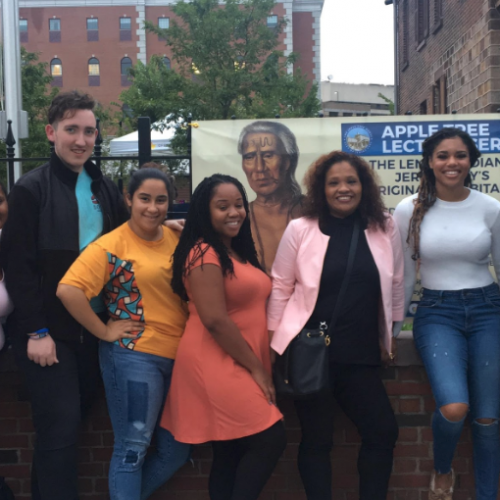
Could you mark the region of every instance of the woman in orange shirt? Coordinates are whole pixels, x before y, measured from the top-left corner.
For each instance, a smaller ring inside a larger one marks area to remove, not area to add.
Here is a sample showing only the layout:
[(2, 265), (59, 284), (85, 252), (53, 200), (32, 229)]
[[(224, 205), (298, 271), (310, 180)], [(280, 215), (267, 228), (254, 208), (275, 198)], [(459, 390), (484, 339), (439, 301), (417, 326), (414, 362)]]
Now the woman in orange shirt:
[(272, 472), (286, 444), (282, 416), (275, 404), (275, 395), (271, 375), (270, 351), (266, 317), (266, 303), (271, 290), (271, 280), (260, 267), (251, 234), (248, 203), (242, 184), (233, 177), (217, 174), (203, 180), (194, 192), (185, 227), (174, 255), (172, 288), (182, 297), (189, 299), (189, 318), (178, 351), (170, 390), (161, 424), (171, 431), (177, 441), (194, 444), (212, 441), (214, 455), (210, 477), (209, 490), (211, 500), (256, 500)]
[[(59, 284), (57, 295), (74, 318), (101, 341), (99, 345), (100, 362), (115, 439), (109, 474), (110, 500), (145, 500), (181, 466), (187, 461), (190, 450), (189, 445), (175, 441), (170, 433), (157, 425), (169, 387), (177, 349), (185, 325), (187, 313), (185, 305), (178, 295), (174, 294), (170, 285), (172, 274), (171, 256), (178, 242), (178, 234), (163, 225), (169, 205), (170, 182), (164, 173), (155, 168), (145, 168), (134, 173), (129, 182), (127, 200), (131, 213), (130, 220), (89, 245), (72, 265)], [(89, 305), (89, 300), (101, 293), (112, 321), (103, 323)], [(156, 451), (146, 456), (154, 432), (156, 432)]]

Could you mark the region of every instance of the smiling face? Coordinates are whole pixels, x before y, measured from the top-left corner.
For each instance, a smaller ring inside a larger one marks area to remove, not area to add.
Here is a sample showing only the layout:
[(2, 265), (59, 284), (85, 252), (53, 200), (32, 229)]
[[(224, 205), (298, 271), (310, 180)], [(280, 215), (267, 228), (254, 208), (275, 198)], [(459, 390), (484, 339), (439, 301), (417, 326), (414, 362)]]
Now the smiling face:
[(346, 161), (342, 161), (332, 165), (326, 174), (325, 179), (325, 194), (330, 214), (339, 218), (344, 218), (355, 212), (361, 202), (362, 192), (362, 185), (358, 175), (354, 167)]
[(226, 246), (230, 248), (232, 238), (237, 236), (246, 217), (246, 213), (242, 195), (236, 186), (231, 183), (218, 184), (215, 189), (209, 205), (212, 226)]
[(242, 158), (242, 165), (250, 186), (257, 194), (265, 197), (273, 194), (277, 189), (283, 185), (286, 172), (290, 165), (290, 161), (286, 155), (281, 143), (273, 133), (251, 133), (246, 136), (244, 143)]
[(438, 144), (434, 150), (429, 160), (429, 165), (435, 175), (436, 183), (436, 188), (438, 191), (443, 189), (448, 190), (462, 189), (466, 178), (469, 173), (471, 165), (470, 155), (467, 147), (461, 138), (457, 137), (445, 139)]
[(45, 129), (48, 140), (54, 143), (56, 154), (67, 167), (76, 172), (81, 172), (84, 164), (92, 154), (97, 134), (95, 114), (90, 110), (84, 110), (71, 110), (67, 112), (63, 118), (52, 124), (47, 125)]
[(166, 217), (168, 209), (168, 192), (165, 184), (162, 180), (156, 179), (146, 179), (137, 189), (133, 194), (133, 196), (127, 195), (127, 203), (131, 210), (131, 217), (129, 221), (130, 228), (141, 238), (145, 240), (152, 241), (159, 239), (162, 234), (160, 228)]

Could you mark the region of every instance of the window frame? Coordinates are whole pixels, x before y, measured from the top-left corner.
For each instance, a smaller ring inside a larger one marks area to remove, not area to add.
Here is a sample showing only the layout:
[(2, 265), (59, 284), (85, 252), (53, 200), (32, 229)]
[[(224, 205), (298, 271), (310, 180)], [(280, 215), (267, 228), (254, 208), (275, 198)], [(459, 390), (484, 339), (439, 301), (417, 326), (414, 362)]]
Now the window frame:
[[(63, 85), (63, 67), (61, 59), (57, 57), (53, 58), (52, 58), (49, 64), (50, 74), (52, 78), (51, 85), (53, 87), (62, 87)], [(54, 74), (53, 68), (56, 68), (54, 67), (59, 67), (60, 73), (58, 74)]]
[(429, 27), (430, 23), (429, 14), (429, 0), (417, 0), (416, 5), (416, 34), (417, 51), (421, 50), (425, 46), (427, 38), (429, 37)]
[[(129, 74), (128, 69), (132, 68), (133, 64), (133, 62), (131, 58), (127, 56), (125, 56), (120, 60), (120, 64), (121, 86), (123, 87), (127, 87), (131, 85), (133, 81), (129, 78)], [(127, 71), (125, 73), (123, 69), (124, 67), (124, 62), (126, 59), (130, 61), (130, 65), (127, 67)]]
[[(277, 28), (279, 23), (279, 19), (278, 15), (276, 15), (272, 14), (272, 15), (267, 16), (266, 21), (266, 26), (270, 29), (275, 29)], [(269, 20), (272, 18), (276, 18), (276, 22), (271, 24), (270, 24)]]
[[(49, 21), (49, 31), (54, 32), (60, 32), (61, 30), (61, 19), (59, 18), (50, 18)], [(53, 21), (57, 21), (59, 25), (59, 29), (52, 29), (51, 26)]]

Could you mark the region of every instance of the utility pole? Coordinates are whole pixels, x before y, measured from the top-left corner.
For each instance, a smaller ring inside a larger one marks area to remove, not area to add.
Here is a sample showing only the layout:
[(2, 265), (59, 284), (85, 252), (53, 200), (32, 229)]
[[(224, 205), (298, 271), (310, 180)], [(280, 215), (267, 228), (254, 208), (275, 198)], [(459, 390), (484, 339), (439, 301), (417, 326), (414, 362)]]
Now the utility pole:
[(399, 42), (398, 23), (398, 0), (385, 0), (385, 5), (393, 5), (393, 15), (394, 19), (393, 23), (394, 35), (394, 115), (398, 115), (399, 111), (399, 53), (398, 46)]
[[(20, 47), (19, 24), (19, 7), (18, 0), (2, 0), (2, 16), (4, 85), (5, 91), (5, 120), (12, 120), (12, 130), (16, 143), (16, 156), (21, 158), (21, 148), (20, 139), (27, 137), (27, 126), (26, 113), (22, 112), (21, 60)], [(14, 181), (17, 181), (21, 175), (22, 167), (20, 162), (16, 162), (14, 169)]]

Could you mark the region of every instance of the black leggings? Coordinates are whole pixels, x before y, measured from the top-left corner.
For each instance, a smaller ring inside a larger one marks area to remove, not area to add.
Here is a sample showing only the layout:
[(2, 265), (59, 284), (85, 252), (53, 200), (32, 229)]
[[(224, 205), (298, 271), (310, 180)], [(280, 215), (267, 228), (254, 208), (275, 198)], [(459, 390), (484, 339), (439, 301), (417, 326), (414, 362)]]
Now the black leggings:
[(334, 413), (333, 398), (356, 426), (362, 438), (362, 443), (358, 458), (358, 470), (360, 478), (359, 496), (360, 500), (386, 500), (393, 460), (393, 451), (398, 435), (398, 426), (387, 395), (379, 374), (379, 367), (373, 366), (332, 364), (332, 394), (305, 400), (296, 400), (295, 404), (302, 430), (302, 440), (299, 447), (298, 462), (299, 471), (303, 482), (308, 500), (332, 500), (332, 477), (330, 455), (333, 444), (333, 425)]
[(262, 432), (246, 437), (233, 440), (212, 442), (213, 450), (213, 459), (209, 482), (209, 495), (211, 500), (257, 500), (261, 492), (272, 473), (278, 460), (286, 447), (286, 437), (283, 424), (281, 420)]

